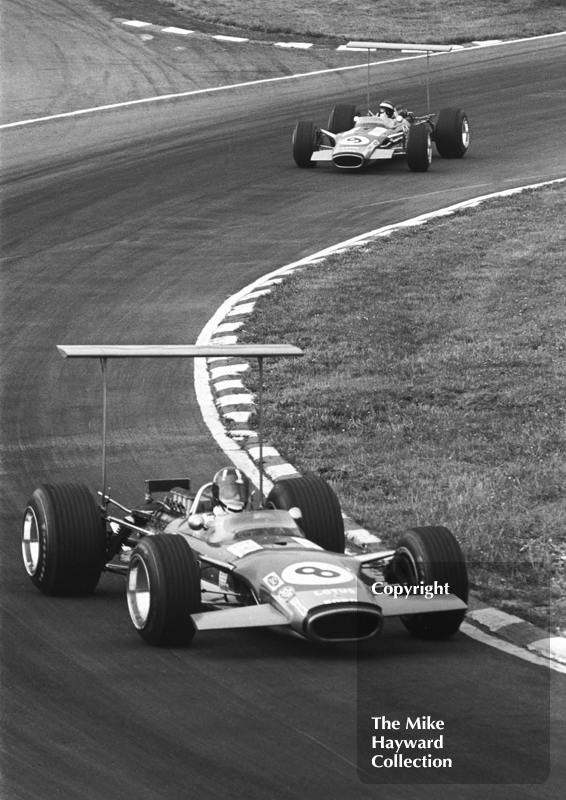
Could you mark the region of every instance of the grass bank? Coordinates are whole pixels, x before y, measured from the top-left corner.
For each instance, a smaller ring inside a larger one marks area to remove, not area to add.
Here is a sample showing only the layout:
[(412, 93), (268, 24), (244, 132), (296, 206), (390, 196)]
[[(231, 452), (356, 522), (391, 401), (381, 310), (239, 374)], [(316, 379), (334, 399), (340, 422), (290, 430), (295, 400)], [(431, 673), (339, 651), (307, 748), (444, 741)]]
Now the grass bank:
[(157, 0), (161, 3), (183, 10), (194, 19), (213, 24), (269, 34), (296, 35), (312, 38), (320, 37), (359, 38), (395, 41), (438, 43), (458, 43), (481, 39), (522, 37), (562, 31), (566, 29), (566, 0), (473, 0), (404, 0), (327, 0), (323, 3), (305, 3), (298, 0), (170, 0)]
[(566, 282), (564, 274), (566, 186), (562, 184), (488, 202), (479, 208), (428, 223), (425, 227), (401, 231), (358, 250), (335, 256), (288, 279), (259, 303), (240, 340), (296, 343), (307, 351), (303, 359), (270, 364), (266, 382), (266, 435), (298, 469), (322, 474), (335, 486), (345, 510), (360, 523), (379, 534), (387, 545), (396, 543), (398, 532), (411, 525), (443, 524), (455, 531), (474, 567), (472, 580), (485, 600), (556, 631), (566, 623), (566, 476), (564, 456), (566, 445)]

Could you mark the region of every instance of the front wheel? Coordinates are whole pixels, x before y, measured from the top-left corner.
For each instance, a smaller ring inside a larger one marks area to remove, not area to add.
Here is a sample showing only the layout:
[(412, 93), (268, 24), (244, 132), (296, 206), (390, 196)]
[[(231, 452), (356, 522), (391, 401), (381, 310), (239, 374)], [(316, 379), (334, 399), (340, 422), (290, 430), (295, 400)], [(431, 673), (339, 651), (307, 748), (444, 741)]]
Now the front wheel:
[(438, 114), (437, 121), (435, 127), (435, 139), (436, 149), (442, 158), (462, 158), (468, 149), (470, 140), (470, 129), (468, 119), (466, 113), (460, 108), (444, 108)]
[(353, 105), (339, 104), (332, 111), (329, 117), (328, 124), (328, 129), (331, 133), (336, 134), (351, 130), (355, 124), (355, 117), (360, 116), (359, 108)]
[(314, 122), (303, 121), (299, 121), (294, 129), (292, 139), (292, 152), (295, 163), (301, 168), (312, 168), (317, 166), (317, 162), (311, 160), (313, 154), (319, 147), (322, 135), (320, 130)]
[(78, 596), (92, 594), (101, 576), (105, 558), (106, 537), (101, 513), (89, 488), (82, 483), (65, 483), (61, 484), (43, 484), (34, 491), (24, 513), (22, 537), (22, 554), (25, 568), (33, 584), (43, 593), (50, 596)]
[(275, 483), (267, 499), (267, 507), (290, 511), (297, 508), (300, 513), (297, 522), (308, 539), (326, 550), (340, 553), (344, 553), (345, 543), (344, 524), (339, 502), (331, 486), (322, 478), (316, 475), (306, 475), (295, 478), (281, 479)]
[[(435, 580), (440, 584), (448, 584), (450, 593), (455, 595), (466, 603), (468, 598), (468, 574), (462, 551), (455, 537), (447, 528), (438, 526), (412, 528), (405, 532), (400, 541), (389, 567), (389, 581), (410, 585), (419, 585), (421, 581), (426, 585), (433, 584)], [(401, 618), (402, 623), (412, 636), (423, 639), (440, 639), (449, 637), (457, 632), (465, 615), (465, 610), (450, 611), (411, 615)]]
[(417, 124), (411, 126), (408, 133), (406, 151), (407, 161), (410, 171), (423, 172), (428, 170), (432, 160), (432, 141), (429, 126), (426, 124)]
[(179, 647), (188, 645), (197, 631), (190, 615), (199, 611), (201, 603), (200, 570), (189, 544), (180, 534), (159, 534), (143, 538), (132, 553), (129, 565), (127, 583), (127, 602), (131, 619), (140, 636), (149, 644), (157, 646)]

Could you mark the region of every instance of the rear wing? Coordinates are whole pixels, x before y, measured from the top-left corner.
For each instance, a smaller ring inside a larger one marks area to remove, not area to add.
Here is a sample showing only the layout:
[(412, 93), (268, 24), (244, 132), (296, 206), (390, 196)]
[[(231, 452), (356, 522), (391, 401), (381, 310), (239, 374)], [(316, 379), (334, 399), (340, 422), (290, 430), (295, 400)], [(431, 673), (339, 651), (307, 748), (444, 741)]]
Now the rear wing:
[(297, 356), (305, 355), (297, 346), (285, 344), (241, 344), (239, 345), (115, 345), (57, 345), (57, 349), (64, 358), (97, 358), (101, 359), (116, 358), (173, 358), (222, 357), (226, 358), (237, 357), (256, 357), (260, 359), (266, 357)]
[(257, 358), (259, 370), (258, 411), (259, 485), (260, 497), (263, 497), (263, 358), (294, 357), (303, 356), (304, 352), (298, 347), (288, 344), (235, 344), (233, 345), (56, 345), (63, 358), (95, 358), (100, 360), (102, 371), (102, 488), (101, 492), (103, 506), (107, 505), (106, 485), (107, 391), (107, 359), (134, 358)]
[(363, 50), (367, 50), (367, 104), (369, 110), (370, 104), (370, 51), (379, 49), (386, 50), (392, 50), (411, 51), (426, 54), (427, 57), (426, 62), (427, 66), (426, 75), (427, 109), (427, 114), (430, 115), (429, 59), (431, 53), (446, 53), (458, 49), (462, 49), (461, 46), (449, 45), (415, 44), (363, 41), (350, 41), (344, 46), (348, 49)]

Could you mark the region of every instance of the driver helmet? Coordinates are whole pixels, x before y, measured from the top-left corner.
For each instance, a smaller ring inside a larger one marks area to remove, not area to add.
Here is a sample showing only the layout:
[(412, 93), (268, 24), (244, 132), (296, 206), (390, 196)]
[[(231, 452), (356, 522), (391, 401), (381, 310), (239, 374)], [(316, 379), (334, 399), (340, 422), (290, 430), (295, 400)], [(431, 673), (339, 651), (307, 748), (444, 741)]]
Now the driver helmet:
[(380, 103), (379, 108), (378, 115), (381, 116), (385, 115), (390, 118), (393, 118), (395, 112), (395, 108), (391, 102), (386, 100)]
[(248, 477), (239, 469), (235, 467), (225, 467), (217, 472), (213, 479), (212, 490), (213, 497), (224, 510), (231, 512), (239, 512), (244, 510), (248, 504), (250, 497), (250, 483)]

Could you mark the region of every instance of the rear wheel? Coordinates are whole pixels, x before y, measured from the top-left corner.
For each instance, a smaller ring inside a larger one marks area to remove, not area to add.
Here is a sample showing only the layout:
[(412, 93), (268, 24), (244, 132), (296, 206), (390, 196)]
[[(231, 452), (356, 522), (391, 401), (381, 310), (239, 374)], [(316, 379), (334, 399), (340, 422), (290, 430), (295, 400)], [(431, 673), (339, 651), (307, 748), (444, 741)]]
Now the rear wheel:
[(460, 108), (447, 108), (441, 110), (438, 115), (435, 130), (435, 142), (438, 153), (444, 158), (462, 158), (468, 149), (470, 140), (470, 132), (468, 118), (464, 111)]
[(317, 166), (317, 161), (311, 161), (312, 154), (318, 149), (321, 139), (321, 132), (317, 125), (313, 122), (303, 121), (299, 121), (293, 132), (292, 141), (292, 152), (296, 165), (302, 168), (312, 168)]
[(356, 106), (352, 105), (341, 104), (334, 107), (330, 115), (328, 123), (328, 129), (330, 132), (335, 134), (350, 130), (354, 127), (356, 116), (360, 116), (360, 111)]
[(282, 479), (276, 482), (267, 499), (267, 505), (274, 508), (286, 510), (299, 509), (301, 517), (296, 520), (307, 538), (326, 550), (340, 553), (344, 552), (345, 545), (344, 524), (339, 502), (331, 486), (321, 477), (314, 475), (307, 475), (295, 478)]
[(22, 553), (25, 568), (33, 584), (46, 595), (55, 596), (59, 595), (76, 596), (92, 594), (100, 578), (104, 564), (106, 539), (102, 517), (93, 495), (86, 485), (78, 483), (43, 484), (34, 491), (24, 514), (22, 538)]
[(158, 646), (178, 647), (188, 645), (193, 638), (196, 630), (190, 615), (199, 611), (201, 603), (200, 571), (194, 555), (188, 543), (180, 534), (159, 534), (142, 539), (132, 553), (129, 565), (127, 588), (127, 601), (131, 619), (139, 634), (147, 643)]
[(428, 170), (432, 160), (432, 141), (429, 126), (425, 124), (417, 124), (411, 126), (408, 133), (406, 151), (407, 162), (410, 170), (417, 172), (423, 172)]
[[(436, 526), (413, 528), (405, 532), (400, 541), (390, 566), (389, 581), (418, 586), (421, 580), (425, 585), (432, 584), (436, 581), (440, 584), (448, 583), (450, 593), (455, 595), (466, 603), (468, 598), (468, 578), (466, 564), (459, 544), (452, 533), (446, 527)], [(465, 615), (465, 609), (400, 617), (404, 626), (414, 637), (424, 639), (437, 639), (446, 638), (456, 633)]]

